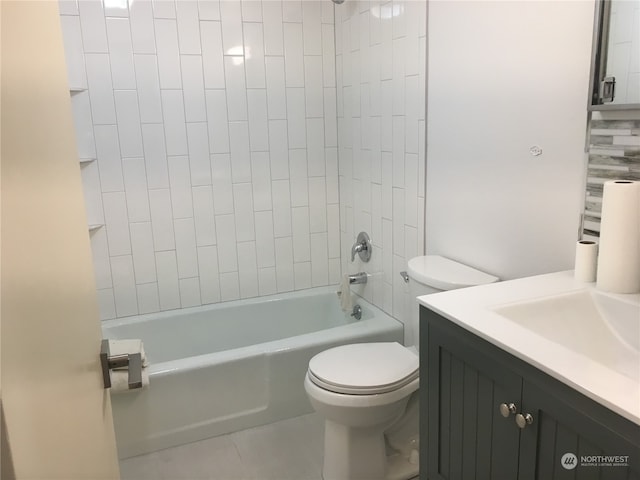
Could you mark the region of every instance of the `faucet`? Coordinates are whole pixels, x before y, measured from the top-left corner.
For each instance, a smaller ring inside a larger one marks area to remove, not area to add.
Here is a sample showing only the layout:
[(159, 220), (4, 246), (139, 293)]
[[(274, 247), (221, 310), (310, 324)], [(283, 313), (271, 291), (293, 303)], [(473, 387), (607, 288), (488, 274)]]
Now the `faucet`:
[(368, 276), (366, 272), (359, 272), (355, 274), (350, 274), (348, 277), (350, 286), (351, 285), (356, 284), (366, 284)]
[(365, 232), (359, 232), (356, 242), (352, 247), (351, 252), (351, 262), (355, 261), (356, 252), (364, 262), (369, 262), (371, 255), (371, 245), (369, 235)]

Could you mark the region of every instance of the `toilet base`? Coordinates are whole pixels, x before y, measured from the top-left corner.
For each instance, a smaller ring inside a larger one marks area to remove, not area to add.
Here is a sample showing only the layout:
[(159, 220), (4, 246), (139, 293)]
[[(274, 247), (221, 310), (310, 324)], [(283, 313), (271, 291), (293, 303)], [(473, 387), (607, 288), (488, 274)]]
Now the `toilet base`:
[(385, 438), (379, 426), (375, 428), (357, 428), (349, 427), (327, 420), (325, 424), (325, 432), (323, 474), (323, 480), (407, 480), (415, 477), (419, 474), (418, 451), (413, 449), (409, 454), (395, 453), (387, 455)]
[(324, 459), (323, 466), (323, 480), (383, 480), (386, 466), (385, 443), (380, 428), (354, 428), (326, 420), (325, 425)]
[(415, 449), (408, 457), (398, 454), (387, 456), (387, 471), (384, 480), (406, 480), (416, 478), (419, 474), (419, 467), (418, 460), (419, 452)]

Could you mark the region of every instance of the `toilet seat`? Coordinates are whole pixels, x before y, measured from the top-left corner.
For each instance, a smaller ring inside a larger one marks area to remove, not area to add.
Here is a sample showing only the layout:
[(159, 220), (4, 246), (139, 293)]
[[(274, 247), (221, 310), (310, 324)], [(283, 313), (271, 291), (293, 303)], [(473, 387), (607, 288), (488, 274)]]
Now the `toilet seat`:
[(367, 395), (387, 393), (402, 388), (418, 378), (419, 374), (419, 358), (414, 351), (410, 350), (396, 342), (385, 342), (381, 343), (367, 343), (346, 345), (329, 349), (313, 357), (309, 363), (308, 376), (311, 381), (319, 387), (332, 392), (353, 395)]

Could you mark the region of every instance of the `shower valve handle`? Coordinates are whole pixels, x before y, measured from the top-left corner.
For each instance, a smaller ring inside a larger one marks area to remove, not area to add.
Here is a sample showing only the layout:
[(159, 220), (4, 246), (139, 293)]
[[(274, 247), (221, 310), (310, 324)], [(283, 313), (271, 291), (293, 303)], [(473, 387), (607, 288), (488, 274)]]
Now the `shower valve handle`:
[(365, 232), (359, 232), (356, 242), (352, 247), (351, 252), (351, 262), (355, 261), (355, 257), (357, 253), (361, 260), (365, 262), (369, 261), (371, 257), (371, 252), (372, 248), (368, 234)]

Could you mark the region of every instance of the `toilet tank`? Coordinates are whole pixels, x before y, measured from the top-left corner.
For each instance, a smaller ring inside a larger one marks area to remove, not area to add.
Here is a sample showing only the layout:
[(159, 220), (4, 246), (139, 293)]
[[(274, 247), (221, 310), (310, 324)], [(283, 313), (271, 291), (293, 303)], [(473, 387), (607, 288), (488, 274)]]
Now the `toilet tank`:
[(499, 278), (463, 264), (438, 255), (426, 255), (409, 259), (407, 272), (409, 279), (410, 295), (414, 299), (411, 318), (412, 339), (409, 341), (418, 348), (419, 306), (416, 297), (433, 293), (493, 283), (499, 281)]
[(499, 280), (497, 277), (460, 263), (438, 255), (427, 255), (409, 259), (407, 272), (410, 279), (410, 287), (415, 291), (417, 296), (443, 291), (493, 283)]

